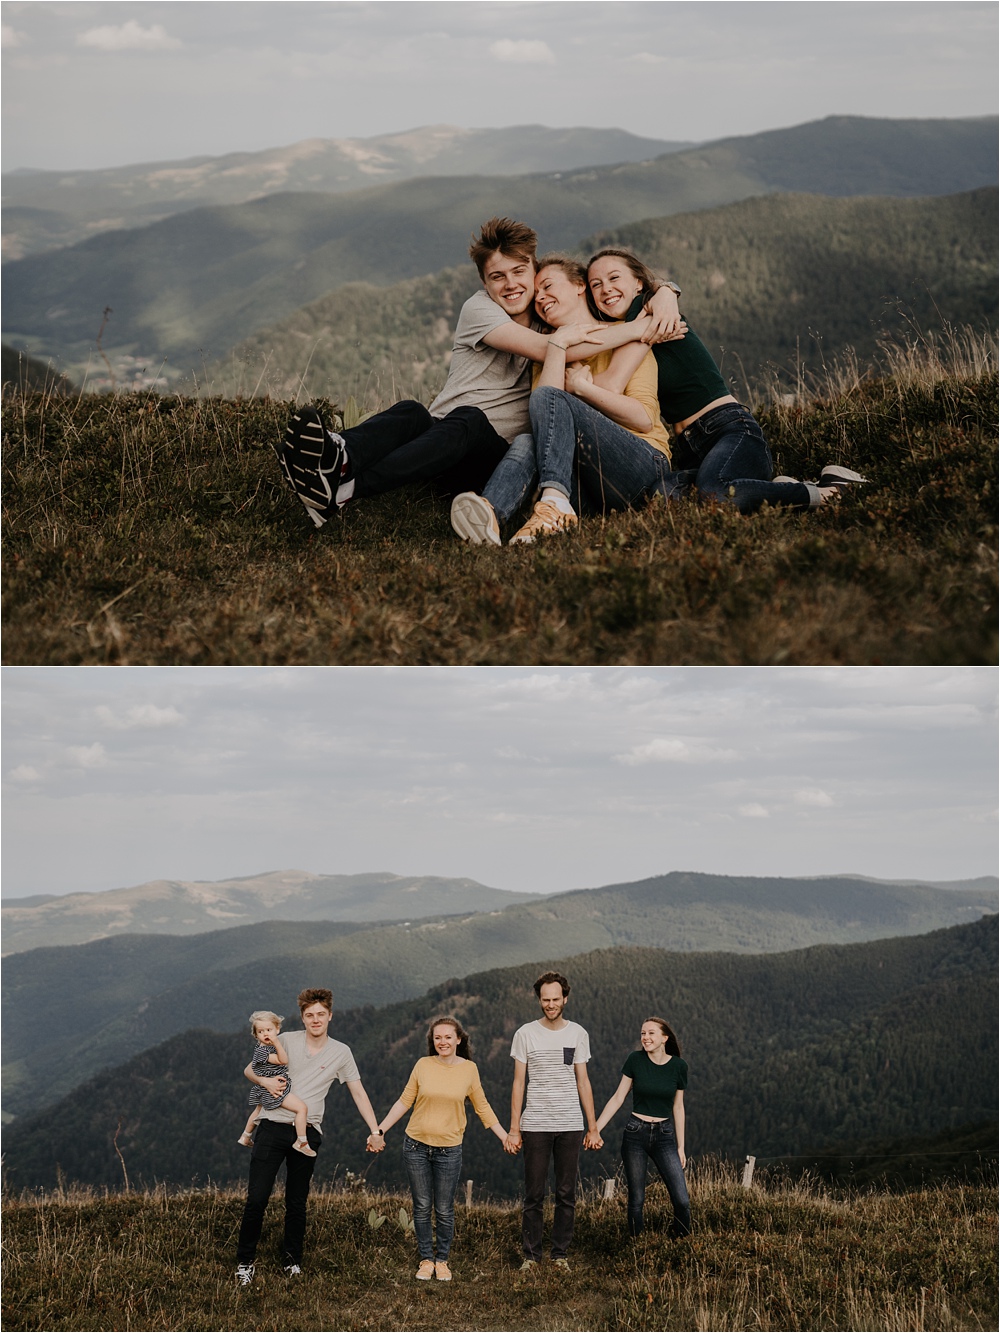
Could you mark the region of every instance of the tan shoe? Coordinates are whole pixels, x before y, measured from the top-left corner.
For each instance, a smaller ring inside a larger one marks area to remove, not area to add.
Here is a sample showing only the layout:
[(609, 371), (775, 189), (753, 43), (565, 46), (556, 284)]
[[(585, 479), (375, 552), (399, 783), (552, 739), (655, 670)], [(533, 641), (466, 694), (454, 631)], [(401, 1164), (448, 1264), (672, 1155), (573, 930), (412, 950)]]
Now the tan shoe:
[(566, 531), (578, 525), (579, 520), (575, 513), (564, 513), (551, 501), (539, 500), (534, 506), (531, 516), (511, 539), (509, 544), (532, 544), (540, 535)]
[(443, 1260), (437, 1260), (434, 1265), (435, 1276), (438, 1280), (445, 1281), (452, 1281), (452, 1274), (448, 1262)]
[(416, 1279), (424, 1281), (429, 1280), (433, 1278), (435, 1274), (435, 1262), (429, 1259), (425, 1259), (420, 1261), (416, 1274)]

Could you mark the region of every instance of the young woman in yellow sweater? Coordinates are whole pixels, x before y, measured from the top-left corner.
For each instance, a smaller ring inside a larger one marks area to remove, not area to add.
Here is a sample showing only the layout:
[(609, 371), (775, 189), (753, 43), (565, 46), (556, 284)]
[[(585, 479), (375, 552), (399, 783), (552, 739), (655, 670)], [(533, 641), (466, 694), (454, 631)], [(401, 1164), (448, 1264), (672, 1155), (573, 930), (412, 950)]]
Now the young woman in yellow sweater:
[[(484, 1126), (494, 1133), (509, 1152), (507, 1133), (501, 1126), (482, 1089), (478, 1068), (469, 1058), (469, 1037), (456, 1018), (449, 1016), (434, 1019), (428, 1030), (428, 1055), (417, 1061), (403, 1092), (369, 1138), (369, 1149), (378, 1152), (384, 1144), (384, 1133), (412, 1108), (402, 1147), (413, 1201), (413, 1218), (420, 1260), (416, 1276), (418, 1280), (451, 1280), (452, 1275), (448, 1262), (454, 1231), (454, 1203), (461, 1174), (463, 1137), (466, 1126), (465, 1100), (469, 1099)], [(431, 1211), (436, 1221), (436, 1242), (432, 1230)]]

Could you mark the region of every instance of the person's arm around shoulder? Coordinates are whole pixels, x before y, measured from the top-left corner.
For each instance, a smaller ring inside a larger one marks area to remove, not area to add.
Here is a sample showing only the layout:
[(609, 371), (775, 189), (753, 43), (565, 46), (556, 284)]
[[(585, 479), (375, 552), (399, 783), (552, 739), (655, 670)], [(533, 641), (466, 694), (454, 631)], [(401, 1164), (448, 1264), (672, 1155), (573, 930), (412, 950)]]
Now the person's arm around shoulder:
[(552, 338), (558, 333), (560, 342), (564, 344), (567, 362), (573, 362), (591, 357), (598, 351), (637, 343), (652, 329), (652, 322), (647, 315), (629, 323), (583, 323), (564, 327), (551, 334), (544, 334), (510, 320), (498, 326), (483, 336), (482, 341), (490, 347), (524, 357), (536, 363), (543, 363)]
[(643, 337), (643, 341), (649, 344), (676, 339), (684, 336), (681, 327), (683, 321), (679, 311), (678, 298), (680, 292), (663, 282), (646, 302), (645, 309), (651, 316), (650, 327)]

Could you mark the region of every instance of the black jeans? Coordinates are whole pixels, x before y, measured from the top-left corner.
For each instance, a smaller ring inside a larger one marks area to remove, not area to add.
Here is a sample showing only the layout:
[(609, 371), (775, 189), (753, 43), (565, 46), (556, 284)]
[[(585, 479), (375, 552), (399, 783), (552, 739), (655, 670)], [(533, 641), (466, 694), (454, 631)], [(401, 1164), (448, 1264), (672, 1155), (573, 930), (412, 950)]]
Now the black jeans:
[(624, 1130), (621, 1153), (628, 1187), (628, 1229), (633, 1238), (642, 1232), (648, 1160), (653, 1162), (670, 1195), (675, 1217), (669, 1233), (676, 1237), (689, 1235), (691, 1230), (691, 1211), (686, 1183), (678, 1152), (674, 1124), (670, 1118), (657, 1122), (648, 1122), (630, 1115)]
[[(294, 1125), (263, 1119), (258, 1122), (251, 1158), (247, 1196), (238, 1241), (237, 1264), (249, 1264), (254, 1262), (266, 1208), (281, 1164), (286, 1163), (284, 1247), (284, 1264), (301, 1264), (306, 1220), (306, 1204), (316, 1160), (292, 1149), (296, 1136)], [(323, 1136), (310, 1124), (306, 1129), (310, 1146), (318, 1152)]]
[(450, 497), (467, 490), (480, 492), (508, 448), (508, 442), (497, 433), (481, 409), (471, 406), (458, 407), (441, 419), (433, 418), (425, 406), (415, 401), (403, 401), (343, 432), (355, 480), (355, 497), (373, 496), (413, 483), (434, 481), (435, 489)]
[(542, 1259), (543, 1213), (550, 1159), (553, 1163), (555, 1172), (555, 1207), (551, 1253), (553, 1259), (565, 1258), (573, 1235), (575, 1208), (575, 1194), (579, 1159), (584, 1136), (584, 1130), (558, 1132), (522, 1131), (522, 1145), (525, 1179), (525, 1191), (522, 1220), (522, 1240), (524, 1256), (537, 1261)]

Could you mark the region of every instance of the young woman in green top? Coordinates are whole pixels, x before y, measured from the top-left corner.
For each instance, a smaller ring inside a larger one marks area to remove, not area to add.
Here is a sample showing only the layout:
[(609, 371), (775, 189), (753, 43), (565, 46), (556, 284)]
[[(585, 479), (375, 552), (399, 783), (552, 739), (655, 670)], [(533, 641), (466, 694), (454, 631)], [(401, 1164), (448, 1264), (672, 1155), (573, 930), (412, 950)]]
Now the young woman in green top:
[[(468, 1097), (484, 1126), (493, 1132), (509, 1152), (507, 1135), (484, 1095), (477, 1066), (469, 1058), (469, 1037), (455, 1017), (447, 1016), (433, 1020), (427, 1034), (428, 1055), (417, 1061), (403, 1092), (368, 1139), (368, 1151), (379, 1151), (384, 1144), (384, 1133), (412, 1108), (403, 1143), (403, 1155), (411, 1189), (414, 1225), (420, 1260), (416, 1275), (419, 1280), (451, 1280), (452, 1275), (448, 1261), (454, 1232), (454, 1202), (461, 1174), (463, 1136), (466, 1125), (465, 1102)], [(436, 1222), (436, 1236), (432, 1228), (432, 1211)]]
[[(791, 479), (773, 480), (773, 462), (767, 442), (756, 419), (730, 392), (710, 353), (690, 327), (682, 340), (657, 343), (651, 349), (657, 365), (659, 406), (663, 419), (672, 426), (674, 437), (671, 450), (673, 471), (651, 487), (650, 493), (660, 493), (669, 500), (692, 490), (734, 505), (743, 513), (751, 513), (765, 503), (802, 509), (815, 508), (840, 493), (847, 484), (865, 480), (858, 473), (836, 466), (825, 467), (816, 485)], [(626, 249), (608, 248), (596, 252), (587, 265), (588, 300), (596, 316), (616, 320), (632, 320), (641, 311), (646, 292), (659, 281), (639, 258)], [(619, 350), (611, 367), (599, 378), (606, 391), (621, 392), (621, 385), (649, 349), (629, 344)]]
[(634, 1107), (623, 1132), (622, 1155), (628, 1190), (628, 1227), (633, 1238), (641, 1234), (648, 1162), (651, 1158), (669, 1192), (674, 1212), (671, 1234), (676, 1237), (689, 1235), (691, 1228), (690, 1204), (684, 1173), (686, 1163), (684, 1093), (687, 1083), (687, 1064), (680, 1056), (679, 1042), (669, 1024), (663, 1018), (651, 1017), (643, 1023), (640, 1035), (641, 1050), (633, 1052), (625, 1061), (619, 1086), (596, 1121), (596, 1132), (588, 1135), (584, 1146), (597, 1149), (604, 1145), (600, 1132), (622, 1106), (631, 1089)]

